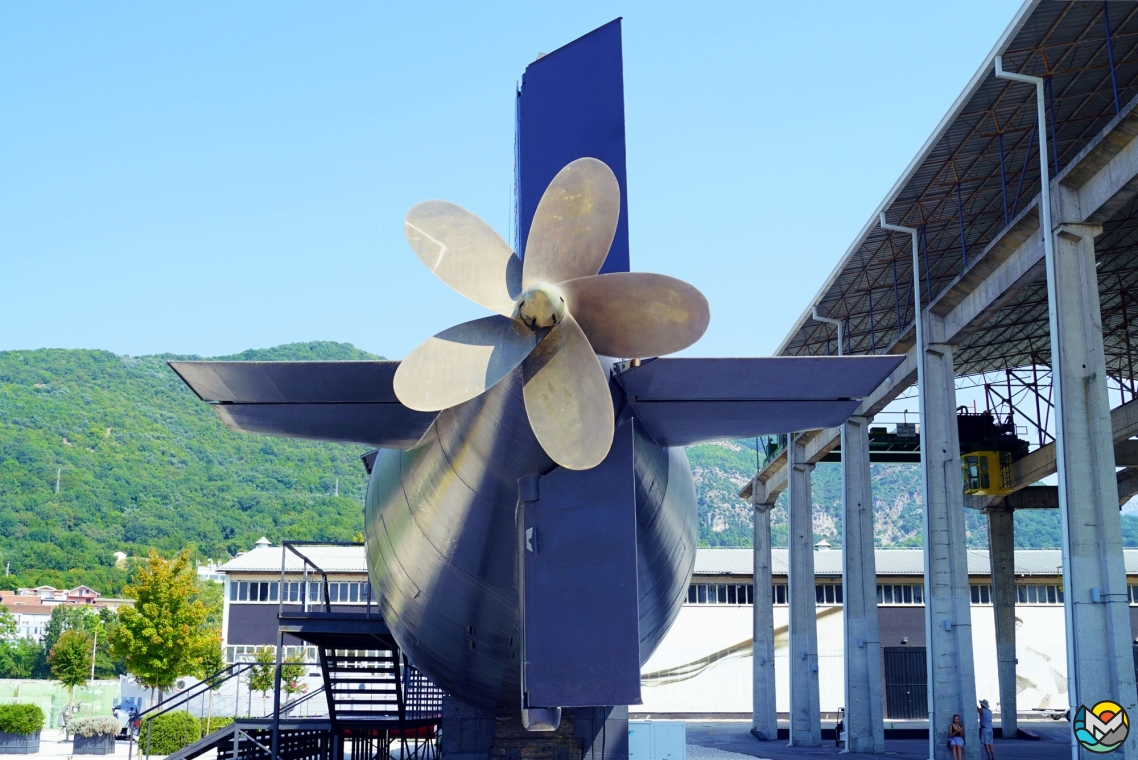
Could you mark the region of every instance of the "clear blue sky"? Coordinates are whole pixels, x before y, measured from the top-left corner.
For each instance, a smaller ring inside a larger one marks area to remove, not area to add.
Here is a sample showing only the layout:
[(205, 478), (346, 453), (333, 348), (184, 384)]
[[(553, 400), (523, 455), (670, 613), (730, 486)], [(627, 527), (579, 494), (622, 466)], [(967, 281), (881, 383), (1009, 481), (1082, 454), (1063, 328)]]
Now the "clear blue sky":
[(509, 238), (513, 164), (514, 87), (528, 62), (617, 16), (623, 16), (632, 268), (675, 275), (699, 287), (712, 302), (712, 327), (690, 355), (763, 355), (773, 350), (978, 66), (1019, 6), (1019, 1), (682, 3), (642, 2), (512, 3), (37, 3), (0, 1), (0, 349), (83, 346), (134, 355), (165, 352), (217, 355), (294, 341), (337, 340), (398, 359), (431, 333), (483, 313), (436, 280), (411, 253), (402, 234), (402, 216), (417, 201), (439, 197), (468, 207)]

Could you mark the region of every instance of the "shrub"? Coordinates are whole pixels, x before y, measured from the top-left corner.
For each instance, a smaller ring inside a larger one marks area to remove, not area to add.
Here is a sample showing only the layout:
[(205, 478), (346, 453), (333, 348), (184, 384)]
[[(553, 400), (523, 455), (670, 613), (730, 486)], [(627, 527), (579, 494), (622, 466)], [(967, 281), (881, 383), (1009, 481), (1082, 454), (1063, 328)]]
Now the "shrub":
[(40, 732), (44, 725), (44, 715), (42, 709), (34, 704), (11, 704), (7, 705), (0, 705), (0, 732), (12, 734), (30, 735)]
[(234, 717), (214, 716), (212, 718), (200, 718), (202, 736), (205, 736), (213, 732), (230, 725), (234, 722)]
[(185, 711), (173, 711), (142, 720), (138, 740), (140, 751), (152, 754), (171, 754), (201, 739), (201, 720)]
[(105, 716), (85, 717), (72, 719), (67, 726), (68, 733), (89, 738), (99, 736), (118, 734), (121, 730), (121, 725), (117, 719)]

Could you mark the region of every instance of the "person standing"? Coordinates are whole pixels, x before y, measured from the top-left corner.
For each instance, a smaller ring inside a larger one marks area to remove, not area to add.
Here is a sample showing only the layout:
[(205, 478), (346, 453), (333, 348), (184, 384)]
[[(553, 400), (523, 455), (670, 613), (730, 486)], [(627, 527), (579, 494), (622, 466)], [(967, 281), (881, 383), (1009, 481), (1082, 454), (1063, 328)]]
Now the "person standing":
[(949, 729), (949, 746), (952, 752), (954, 760), (961, 760), (965, 743), (964, 734), (964, 728), (960, 714), (954, 714)]
[(993, 718), (993, 714), (989, 707), (989, 703), (987, 699), (982, 699), (978, 708), (980, 741), (984, 748), (988, 760), (995, 760), (994, 753)]

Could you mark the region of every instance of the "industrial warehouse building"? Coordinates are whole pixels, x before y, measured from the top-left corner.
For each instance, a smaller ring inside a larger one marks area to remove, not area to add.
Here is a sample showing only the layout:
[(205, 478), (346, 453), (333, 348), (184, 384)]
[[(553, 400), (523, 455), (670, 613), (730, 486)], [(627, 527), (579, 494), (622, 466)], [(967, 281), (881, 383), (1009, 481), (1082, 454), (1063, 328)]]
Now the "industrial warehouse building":
[[(678, 716), (711, 715), (749, 717), (752, 709), (753, 553), (751, 549), (698, 549), (688, 600), (659, 648), (642, 669), (642, 705), (632, 709), (637, 713)], [(276, 646), (278, 606), (294, 609), (323, 603), (325, 581), (332, 608), (356, 611), (375, 607), (370, 597), (363, 546), (298, 546), (310, 565), (288, 552), (285, 579), (281, 587), (282, 549), (262, 540), (256, 548), (219, 567), (225, 578), (223, 637), (227, 662), (249, 659), (257, 648)], [(1024, 715), (1067, 708), (1067, 664), (1059, 550), (1019, 550), (1015, 552), (1018, 712)], [(883, 674), (883, 709), (886, 719), (927, 718), (926, 690), (923, 555), (920, 549), (876, 549), (877, 595)], [(822, 546), (814, 553), (821, 713), (829, 716), (844, 707), (843, 680), (842, 552)], [(995, 637), (987, 550), (969, 550), (968, 561), (977, 696), (998, 702)], [(777, 709), (781, 714), (789, 710), (787, 549), (772, 549)], [(1125, 550), (1132, 638), (1138, 642), (1138, 550)], [(286, 637), (285, 655), (300, 649), (313, 661), (316, 651)]]

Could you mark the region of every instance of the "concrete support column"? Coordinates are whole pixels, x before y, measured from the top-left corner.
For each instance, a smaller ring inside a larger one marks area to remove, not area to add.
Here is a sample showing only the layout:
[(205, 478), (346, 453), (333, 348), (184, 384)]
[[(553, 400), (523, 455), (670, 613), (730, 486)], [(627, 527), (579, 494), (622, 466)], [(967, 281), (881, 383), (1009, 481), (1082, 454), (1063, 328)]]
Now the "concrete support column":
[(790, 746), (820, 746), (821, 738), (814, 556), (810, 475), (815, 465), (806, 463), (803, 447), (793, 435), (788, 444), (788, 490), (789, 556), (788, 600), (789, 611), (790, 741)]
[[(1055, 233), (1054, 281), (1049, 283), (1052, 354), (1060, 357), (1053, 382), (1056, 400), (1057, 461), (1064, 570), (1065, 605), (1068, 653), (1068, 679), (1072, 716), (1080, 704), (1090, 707), (1101, 700), (1112, 700), (1133, 711), (1137, 705), (1125, 570), (1122, 550), (1110, 411), (1108, 401), (1094, 241), (1103, 228), (1091, 225), (1060, 225)], [(1127, 741), (1121, 749), (1128, 760), (1138, 759), (1138, 742)], [(1073, 744), (1073, 752), (1095, 756)]]
[(952, 345), (945, 344), (943, 319), (927, 311), (924, 315), (925, 349), (919, 370), (921, 441), (924, 507), (925, 616), (930, 734), (929, 758), (947, 760), (953, 756), (947, 746), (948, 728), (954, 714), (960, 714), (965, 728), (964, 758), (979, 759), (978, 727), (962, 483), (960, 469)]
[(753, 716), (751, 733), (762, 741), (777, 740), (776, 688), (774, 662), (774, 630), (771, 557), (770, 512), (773, 503), (760, 503), (756, 501), (754, 505), (754, 531), (753, 610)]
[(876, 574), (874, 550), (874, 520), (872, 504), (868, 427), (870, 419), (853, 416), (841, 428), (841, 452), (844, 512), (843, 521), (843, 608), (845, 644), (845, 727), (847, 734), (846, 748), (849, 752), (881, 754), (884, 749), (882, 701), (882, 667), (876, 596)]
[(994, 617), (999, 688), (999, 709), (1003, 739), (1017, 738), (1015, 605), (1016, 584), (1014, 566), (1014, 509), (997, 506), (987, 510), (992, 601)]

